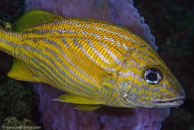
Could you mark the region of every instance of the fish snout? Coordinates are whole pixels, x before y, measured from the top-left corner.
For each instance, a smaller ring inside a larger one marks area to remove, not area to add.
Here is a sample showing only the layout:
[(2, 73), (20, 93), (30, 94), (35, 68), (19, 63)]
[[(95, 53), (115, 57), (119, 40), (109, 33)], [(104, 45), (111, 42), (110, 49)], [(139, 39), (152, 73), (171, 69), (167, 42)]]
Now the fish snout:
[(152, 100), (154, 104), (154, 107), (159, 108), (167, 108), (174, 107), (178, 107), (184, 103), (183, 101), (185, 98), (185, 96), (177, 96), (177, 97), (169, 99), (158, 99)]
[(153, 102), (155, 107), (160, 108), (164, 108), (177, 107), (181, 106), (184, 102), (183, 101), (185, 98), (185, 92), (182, 87), (180, 83), (178, 81), (173, 84), (170, 84), (173, 86), (167, 86), (165, 83), (163, 86), (168, 92), (169, 93), (165, 93), (162, 97), (161, 99), (154, 99)]

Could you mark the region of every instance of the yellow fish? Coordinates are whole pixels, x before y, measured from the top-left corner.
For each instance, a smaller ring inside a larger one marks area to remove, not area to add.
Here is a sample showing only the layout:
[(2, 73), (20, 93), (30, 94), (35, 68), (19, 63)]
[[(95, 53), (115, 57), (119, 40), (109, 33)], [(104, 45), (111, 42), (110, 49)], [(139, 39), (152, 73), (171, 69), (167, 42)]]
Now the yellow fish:
[(42, 11), (34, 10), (28, 12), (12, 25), (12, 31), (1, 28), (0, 31), (0, 50), (14, 57), (14, 62), (12, 68), (8, 74), (8, 76), (14, 79), (19, 80), (44, 83), (68, 93), (69, 94), (63, 95), (54, 100), (65, 102), (78, 104), (76, 108), (83, 110), (94, 110), (101, 107), (103, 105), (115, 107), (123, 107), (134, 108), (138, 107), (155, 108), (177, 107), (181, 105), (185, 96), (184, 90), (154, 49), (147, 43), (139, 37), (128, 30), (122, 27), (107, 22), (89, 19), (67, 18), (53, 15)]

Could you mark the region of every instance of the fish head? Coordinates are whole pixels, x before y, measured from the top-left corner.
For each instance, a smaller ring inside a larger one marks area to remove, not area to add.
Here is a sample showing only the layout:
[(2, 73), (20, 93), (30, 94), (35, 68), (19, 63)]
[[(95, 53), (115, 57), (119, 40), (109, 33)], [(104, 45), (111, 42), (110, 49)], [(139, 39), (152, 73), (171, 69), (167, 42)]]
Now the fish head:
[[(140, 62), (139, 63), (132, 66), (128, 65), (129, 67), (127, 68), (126, 62), (125, 67), (125, 74), (124, 72), (120, 72), (120, 77), (121, 80), (118, 82), (120, 86), (120, 92), (125, 102), (125, 104), (132, 105), (137, 107), (156, 108), (164, 108), (177, 107), (183, 104), (183, 100), (185, 97), (185, 93), (182, 87), (175, 77), (169, 69), (165, 64), (160, 57), (157, 56), (157, 57), (153, 63), (149, 62), (144, 62), (140, 60), (135, 60)], [(131, 60), (128, 61), (131, 62)]]

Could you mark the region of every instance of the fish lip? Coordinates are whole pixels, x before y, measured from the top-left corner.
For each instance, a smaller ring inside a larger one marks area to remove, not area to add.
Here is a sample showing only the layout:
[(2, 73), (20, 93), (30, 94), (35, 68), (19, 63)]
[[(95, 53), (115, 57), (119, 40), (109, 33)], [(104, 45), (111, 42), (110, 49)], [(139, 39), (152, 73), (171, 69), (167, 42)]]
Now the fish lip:
[(154, 104), (153, 106), (157, 108), (167, 108), (174, 107), (178, 107), (184, 103), (183, 100), (184, 98), (185, 100), (185, 96), (179, 96), (174, 98), (163, 100), (161, 99), (153, 100)]
[(185, 98), (185, 96), (177, 96), (177, 97), (169, 99), (163, 100), (164, 99), (159, 99), (151, 100), (155, 103), (160, 103), (171, 102), (179, 100), (184, 100)]

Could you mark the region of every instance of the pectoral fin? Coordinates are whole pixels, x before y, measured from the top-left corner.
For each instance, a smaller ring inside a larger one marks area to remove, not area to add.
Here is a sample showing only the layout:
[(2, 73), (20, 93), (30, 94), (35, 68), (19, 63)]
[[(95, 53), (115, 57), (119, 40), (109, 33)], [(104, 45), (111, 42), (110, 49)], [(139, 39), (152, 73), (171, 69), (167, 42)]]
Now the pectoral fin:
[(16, 59), (15, 58), (11, 69), (7, 75), (9, 77), (17, 80), (28, 81), (35, 82), (39, 82), (39, 79), (33, 76), (32, 72), (30, 70), (26, 64), (19, 60)]
[(76, 107), (76, 109), (87, 111), (93, 111), (98, 109), (102, 107), (103, 106), (97, 105), (81, 105), (77, 104)]
[(96, 100), (83, 97), (75, 95), (70, 94), (67, 94), (59, 96), (57, 99), (54, 99), (57, 101), (70, 103), (79, 104), (93, 105), (97, 105), (104, 104), (104, 103), (105, 102)]

